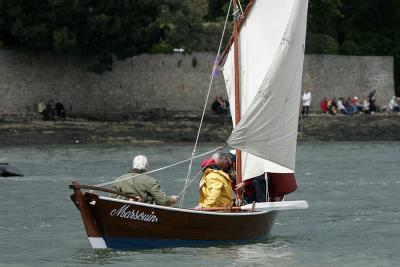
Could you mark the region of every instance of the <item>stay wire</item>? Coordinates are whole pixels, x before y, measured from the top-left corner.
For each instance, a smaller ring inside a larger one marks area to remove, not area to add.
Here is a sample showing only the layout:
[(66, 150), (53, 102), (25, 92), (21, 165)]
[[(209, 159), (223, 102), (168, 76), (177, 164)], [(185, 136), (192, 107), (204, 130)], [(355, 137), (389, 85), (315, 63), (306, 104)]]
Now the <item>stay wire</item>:
[[(130, 176), (122, 179), (117, 180), (120, 181), (122, 181), (136, 177), (142, 175), (150, 174), (156, 172), (169, 168), (175, 166), (182, 164), (186, 162), (191, 161), (192, 163), (193, 159), (194, 159), (210, 154), (223, 148), (223, 146), (221, 146), (211, 150), (194, 157), (189, 158), (170, 165), (166, 166), (150, 171), (144, 173), (138, 174), (134, 176)], [(111, 184), (115, 182), (115, 180), (112, 181), (103, 183), (94, 185), (94, 186), (99, 187), (103, 187), (103, 186)]]
[[(196, 139), (192, 153), (191, 158), (194, 158), (197, 148), (199, 138), (206, 110), (214, 78), (213, 71), (214, 73), (216, 66), (215, 67), (216, 62), (213, 63), (214, 64), (210, 79), (210, 81), (206, 98), (205, 103), (203, 109), (203, 111), (197, 134)], [(216, 56), (215, 61), (217, 61), (219, 57), (224, 37), (228, 20), (231, 7), (232, 3), (232, 0), (231, 0), (229, 4), (228, 12), (227, 13), (223, 30), (221, 36), (218, 51)], [(184, 201), (185, 191), (187, 187), (191, 173), (192, 165), (193, 161), (191, 160), (188, 167), (187, 178), (186, 176), (184, 189), (182, 192), (182, 197), (180, 198), (179, 207), (182, 207)]]
[(241, 1), (239, 0), (237, 1), (241, 12), (241, 15), (243, 15), (243, 11), (241, 3)]
[[(202, 173), (205, 167), (203, 168), (194, 176), (192, 178), (189, 182), (184, 188), (178, 195), (179, 198), (184, 192), (185, 192), (186, 188), (190, 186), (195, 179), (197, 178), (200, 173)], [(212, 158), (211, 158), (206, 162), (205, 166), (207, 166), (212, 160)]]

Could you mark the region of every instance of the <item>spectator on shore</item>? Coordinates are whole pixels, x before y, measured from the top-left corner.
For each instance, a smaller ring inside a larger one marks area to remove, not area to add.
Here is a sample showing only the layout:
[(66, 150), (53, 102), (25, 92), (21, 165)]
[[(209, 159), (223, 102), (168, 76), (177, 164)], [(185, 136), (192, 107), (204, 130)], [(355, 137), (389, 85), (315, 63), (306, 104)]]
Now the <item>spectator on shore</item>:
[(37, 107), (37, 112), (42, 115), (42, 118), (45, 119), (46, 117), (46, 105), (44, 100), (42, 99), (38, 102)]
[(350, 109), (344, 104), (346, 104), (343, 98), (339, 98), (338, 102), (337, 103), (338, 108), (343, 114), (347, 115), (351, 115), (352, 113), (351, 107)]
[(309, 108), (311, 104), (311, 97), (312, 99), (311, 92), (308, 90), (306, 90), (303, 95), (302, 98), (302, 106), (303, 104), (302, 111), (302, 115), (304, 115), (308, 116), (309, 112)]
[(398, 112), (400, 111), (399, 106), (399, 104), (397, 100), (396, 96), (393, 96), (391, 100), (389, 101), (388, 106), (388, 111), (391, 112)]
[(55, 120), (57, 115), (56, 109), (55, 106), (54, 100), (50, 99), (52, 100), (49, 100), (46, 106), (46, 115), (45, 119), (48, 120)]
[(370, 104), (367, 97), (363, 100), (363, 102), (362, 107), (363, 111), (365, 114), (369, 114), (370, 112)]
[(337, 111), (337, 105), (335, 99), (331, 99), (333, 100), (329, 100), (327, 103), (328, 113), (332, 115), (336, 115)]
[(214, 113), (219, 115), (228, 114), (229, 114), (229, 102), (222, 97), (221, 96), (217, 96), (214, 102), (212, 103), (211, 108)]
[(62, 119), (65, 120), (66, 116), (66, 115), (63, 104), (62, 105), (61, 101), (58, 101), (55, 105), (56, 115), (58, 119)]
[(320, 104), (320, 108), (322, 112), (323, 113), (327, 113), (328, 111), (328, 102), (326, 97), (324, 97)]
[(354, 112), (353, 106), (351, 105), (351, 101), (352, 101), (350, 97), (349, 97), (345, 100), (343, 100), (343, 105), (344, 103), (345, 108), (350, 115), (352, 115)]
[(369, 109), (371, 114), (375, 112), (378, 112), (378, 108), (376, 104), (376, 98), (375, 96), (376, 90), (374, 90), (370, 92), (368, 96), (369, 105)]
[(338, 106), (337, 105), (337, 101), (336, 97), (333, 97), (332, 100), (332, 107), (333, 105), (336, 109), (337, 111)]
[(397, 97), (396, 100), (398, 104), (398, 112), (400, 112), (400, 97)]
[(352, 100), (351, 101), (351, 106), (353, 110), (354, 115), (355, 114), (359, 114), (357, 113), (361, 112), (360, 104), (359, 100), (357, 96), (354, 96)]
[(337, 113), (338, 108), (337, 104), (337, 100), (336, 97), (333, 97), (331, 101), (330, 100), (330, 104), (328, 101), (328, 105), (329, 113), (332, 115), (336, 115)]

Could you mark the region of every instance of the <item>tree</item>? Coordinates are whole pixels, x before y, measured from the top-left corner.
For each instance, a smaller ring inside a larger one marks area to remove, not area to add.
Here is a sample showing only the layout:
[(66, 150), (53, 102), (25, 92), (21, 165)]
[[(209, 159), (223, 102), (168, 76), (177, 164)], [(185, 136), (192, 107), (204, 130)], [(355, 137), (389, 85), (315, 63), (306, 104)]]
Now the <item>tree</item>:
[[(159, 13), (161, 0), (121, 0), (117, 1), (95, 0), (50, 0), (46, 1), (36, 0), (0, 0), (0, 39), (4, 46), (15, 47), (24, 50), (48, 50), (56, 52), (70, 53), (88, 56), (96, 55), (100, 58), (98, 64), (109, 64), (111, 60), (104, 60), (104, 58), (112, 59), (111, 55), (116, 55), (118, 59), (144, 52), (154, 43), (159, 42), (159, 28), (155, 23)], [(102, 67), (97, 70), (102, 71)]]
[[(146, 52), (171, 52), (173, 47), (183, 47), (187, 49), (200, 51), (209, 50), (213, 51), (217, 48), (226, 13), (229, 5), (229, 0), (120, 0), (116, 1), (102, 0), (0, 0), (0, 46), (24, 50), (42, 50), (95, 57), (99, 60), (88, 68), (93, 71), (102, 72), (111, 69), (113, 57), (123, 58)], [(400, 0), (309, 0), (307, 39), (306, 53), (321, 53), (355, 55), (390, 55), (395, 57), (395, 75), (397, 92), (400, 96)], [(249, 0), (241, 0), (244, 9)]]

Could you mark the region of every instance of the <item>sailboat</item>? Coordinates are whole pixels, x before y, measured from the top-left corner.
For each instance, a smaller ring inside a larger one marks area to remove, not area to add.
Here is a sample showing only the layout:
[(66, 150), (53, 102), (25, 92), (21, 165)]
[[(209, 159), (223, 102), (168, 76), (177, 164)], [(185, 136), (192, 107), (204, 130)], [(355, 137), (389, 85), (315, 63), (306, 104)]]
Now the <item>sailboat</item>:
[(20, 170), (14, 166), (9, 164), (10, 163), (1, 163), (0, 161), (0, 176), (3, 177), (13, 177), (17, 176), (20, 177), (24, 176)]
[[(267, 173), (276, 177), (294, 177), (295, 160), (297, 137), (298, 117), (305, 43), (306, 23), (308, 0), (251, 0), (242, 15), (237, 0), (232, 0), (234, 19), (234, 30), (232, 38), (221, 57), (219, 64), (224, 76), (231, 109), (234, 128), (226, 143), (236, 150), (237, 183)], [(106, 192), (131, 197), (104, 187), (85, 185), (74, 182), (69, 186), (73, 191), (71, 199), (80, 212), (92, 248), (106, 248), (125, 249), (188, 246), (227, 242), (245, 242), (256, 239), (269, 233), (280, 210), (308, 208), (307, 202), (302, 200), (296, 201), (264, 202), (232, 207), (220, 207), (203, 210), (198, 210), (176, 207), (166, 207), (137, 201), (116, 199), (93, 192)]]

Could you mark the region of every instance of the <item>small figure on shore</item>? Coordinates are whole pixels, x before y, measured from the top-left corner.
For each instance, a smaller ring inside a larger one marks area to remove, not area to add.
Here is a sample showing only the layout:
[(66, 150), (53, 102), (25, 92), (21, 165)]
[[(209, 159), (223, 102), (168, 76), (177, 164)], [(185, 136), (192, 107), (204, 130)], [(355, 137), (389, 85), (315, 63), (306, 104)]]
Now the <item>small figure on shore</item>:
[(353, 107), (351, 103), (352, 103), (352, 101), (351, 97), (349, 97), (345, 100), (343, 100), (343, 103), (346, 109), (349, 113), (350, 114), (352, 115), (354, 112), (354, 111)]
[(303, 95), (302, 98), (302, 115), (304, 115), (308, 116), (309, 114), (309, 108), (311, 104), (311, 97), (312, 99), (311, 92), (308, 90), (306, 90)]
[[(203, 168), (205, 168), (204, 173), (199, 183), (200, 195), (199, 204), (193, 209), (197, 210), (201, 210), (202, 208), (223, 207), (229, 207), (233, 205), (232, 184), (231, 186), (232, 181), (229, 176), (227, 172), (231, 166), (229, 158), (222, 152), (216, 152), (208, 162)], [(210, 166), (210, 163), (214, 165)]]
[(362, 109), (365, 114), (369, 114), (370, 112), (370, 108), (369, 110), (370, 105), (367, 97), (366, 96), (362, 103)]
[(339, 98), (338, 102), (337, 103), (338, 108), (343, 114), (348, 115), (352, 115), (352, 111), (351, 106), (349, 109), (348, 103), (345, 102), (343, 98)]
[(58, 101), (55, 105), (56, 112), (57, 116), (58, 119), (62, 119), (65, 120), (66, 116), (66, 115), (65, 111), (64, 106), (61, 102), (62, 101)]
[(219, 115), (228, 114), (229, 112), (229, 102), (220, 96), (217, 96), (215, 100), (212, 104), (211, 108), (214, 113)]
[[(176, 203), (178, 199), (178, 197), (174, 195), (168, 197), (160, 188), (159, 182), (152, 177), (144, 174), (148, 169), (148, 161), (146, 156), (142, 155), (139, 155), (134, 157), (132, 165), (133, 169), (128, 173), (117, 178), (115, 182), (112, 187), (116, 191), (131, 195), (134, 197), (137, 196), (141, 198), (145, 203), (154, 203), (158, 205), (166, 206), (170, 206)], [(117, 195), (112, 195), (112, 197), (126, 199), (124, 197)]]
[(48, 120), (55, 120), (57, 115), (56, 109), (55, 106), (54, 100), (50, 99), (52, 100), (49, 100), (46, 106), (46, 115), (45, 119)]
[(334, 115), (338, 114), (337, 113), (337, 104), (336, 97), (335, 97), (331, 100), (329, 100), (327, 106), (328, 106), (328, 110), (329, 114)]
[(378, 112), (378, 108), (376, 104), (376, 98), (375, 96), (376, 90), (374, 90), (370, 92), (368, 96), (369, 106), (370, 113), (372, 114), (376, 112)]
[(46, 117), (46, 105), (44, 100), (42, 98), (38, 103), (36, 107), (37, 107), (37, 112), (42, 115), (42, 118), (45, 119)]
[(354, 96), (351, 100), (351, 106), (353, 110), (353, 113), (356, 114), (360, 113), (362, 111), (359, 100), (357, 96)]
[(320, 104), (320, 108), (322, 112), (323, 113), (327, 113), (328, 111), (328, 102), (326, 97), (324, 97), (321, 102)]
[(398, 112), (400, 111), (399, 104), (397, 100), (396, 96), (393, 96), (391, 100), (389, 101), (388, 106), (388, 111), (391, 112)]

